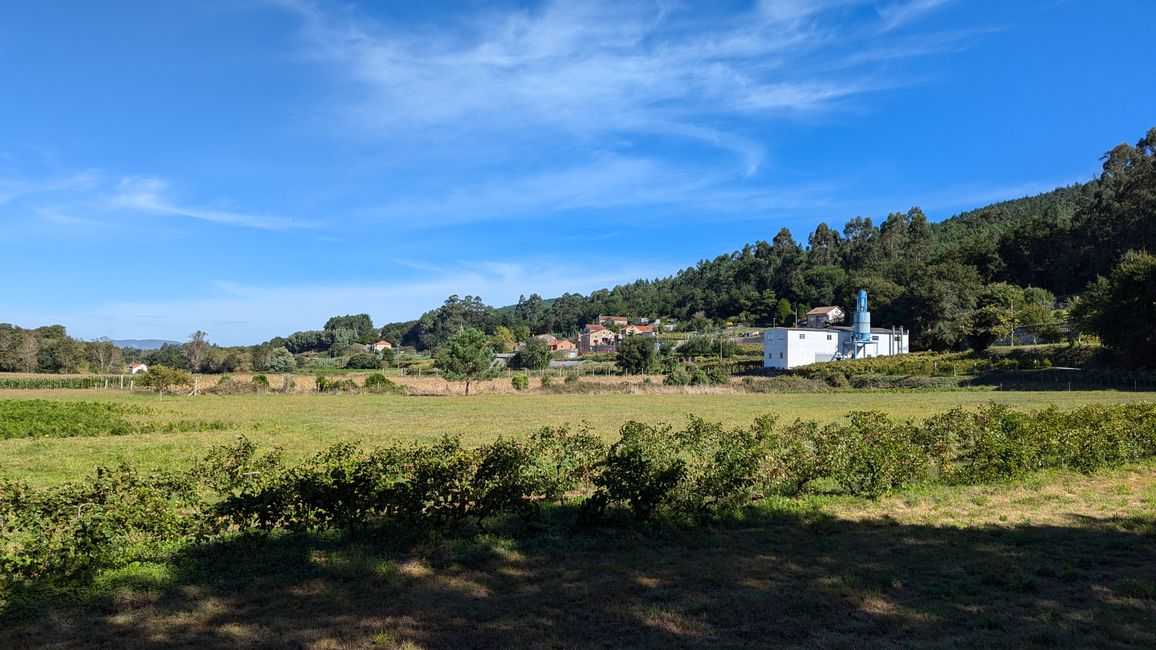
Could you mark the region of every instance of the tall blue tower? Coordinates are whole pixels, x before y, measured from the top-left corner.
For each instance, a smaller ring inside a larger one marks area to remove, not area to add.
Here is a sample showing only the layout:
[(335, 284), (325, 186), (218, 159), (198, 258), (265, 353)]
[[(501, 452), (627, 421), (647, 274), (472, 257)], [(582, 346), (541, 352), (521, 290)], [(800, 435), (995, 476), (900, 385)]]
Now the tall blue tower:
[(868, 299), (866, 290), (859, 290), (857, 298), (856, 308), (853, 315), (853, 327), (850, 340), (846, 344), (845, 356), (852, 358), (861, 358), (867, 355), (867, 346), (871, 345), (877, 347), (877, 343), (872, 340), (871, 334), (870, 313), (868, 309)]

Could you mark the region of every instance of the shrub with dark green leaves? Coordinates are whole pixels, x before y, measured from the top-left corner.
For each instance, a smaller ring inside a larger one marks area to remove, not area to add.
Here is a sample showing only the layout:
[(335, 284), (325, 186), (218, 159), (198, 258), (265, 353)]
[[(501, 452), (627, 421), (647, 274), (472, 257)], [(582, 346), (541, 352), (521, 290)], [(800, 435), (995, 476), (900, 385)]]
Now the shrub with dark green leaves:
[(826, 451), (832, 476), (849, 494), (876, 498), (890, 491), (903, 488), (923, 480), (927, 475), (925, 457), (914, 439), (914, 425), (909, 422), (899, 424), (880, 412), (852, 412), (846, 425), (838, 425), (825, 435), (833, 444)]
[(770, 416), (760, 418), (749, 428), (724, 429), (720, 424), (707, 422), (691, 416), (686, 428), (676, 432), (669, 426), (652, 426), (632, 421), (623, 427), (620, 441), (611, 446), (594, 480), (598, 489), (589, 499), (585, 509), (587, 518), (603, 514), (610, 508), (626, 506), (637, 521), (651, 522), (661, 519), (704, 521), (739, 510), (764, 492), (768, 458), (775, 419)]
[(383, 373), (371, 373), (364, 381), (364, 387), (367, 392), (378, 394), (404, 394), (404, 389), (399, 385), (389, 379)]
[(576, 432), (571, 431), (570, 426), (544, 427), (532, 433), (527, 443), (530, 459), (530, 473), (534, 477), (538, 491), (545, 500), (563, 502), (569, 495), (586, 493), (592, 488), (595, 471), (607, 453), (607, 446), (599, 437), (589, 433), (589, 427), (584, 425)]
[(318, 393), (357, 393), (361, 390), (353, 379), (331, 379), (323, 375), (319, 375), (316, 380), (316, 385)]
[(123, 465), (116, 468), (100, 468), (84, 481), (35, 490), (19, 482), (0, 481), (0, 566), (0, 587), (31, 580), (57, 581), (87, 575), (102, 566), (131, 562), (169, 540), (199, 539), (207, 532), (202, 515), (202, 504), (187, 476), (163, 473), (141, 475), (133, 468)]
[(367, 353), (358, 353), (349, 357), (345, 363), (345, 368), (354, 369), (380, 369), (383, 361), (373, 354)]

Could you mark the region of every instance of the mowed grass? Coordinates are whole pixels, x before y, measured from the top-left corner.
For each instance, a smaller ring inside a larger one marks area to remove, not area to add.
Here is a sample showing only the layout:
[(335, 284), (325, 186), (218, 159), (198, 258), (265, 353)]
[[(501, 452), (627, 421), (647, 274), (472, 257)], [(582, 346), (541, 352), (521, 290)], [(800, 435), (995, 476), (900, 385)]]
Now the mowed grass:
[(93, 600), (0, 628), (0, 647), (77, 648), (167, 647), (438, 648), (680, 648), (813, 647), (850, 648), (1072, 647), (1125, 648), (1156, 645), (1156, 467), (1151, 461), (1091, 476), (1056, 470), (1010, 485), (918, 490), (875, 501), (819, 496), (770, 504), (747, 520), (691, 530), (630, 528), (582, 531), (563, 519), (528, 528), (512, 524), (466, 538), (408, 537), (395, 531), (366, 531), (353, 539), (334, 535), (249, 537), (182, 551), (168, 563), (143, 563), (100, 577)]
[(90, 473), (95, 466), (126, 462), (142, 468), (185, 468), (210, 448), (243, 434), (263, 446), (281, 445), (289, 458), (301, 458), (341, 441), (359, 441), (367, 447), (404, 442), (428, 442), (446, 434), (461, 436), (466, 444), (482, 444), (500, 436), (521, 437), (542, 426), (587, 425), (607, 440), (616, 439), (619, 428), (628, 420), (679, 424), (689, 414), (730, 426), (748, 424), (759, 414), (776, 413), (785, 422), (799, 418), (830, 422), (854, 410), (879, 410), (897, 417), (922, 418), (957, 406), (974, 407), (993, 402), (1026, 409), (1056, 405), (1064, 409), (1082, 404), (1156, 400), (1155, 393), (1102, 391), (1040, 392), (962, 391), (940, 392), (878, 392), (856, 391), (821, 393), (759, 394), (733, 392), (565, 394), (493, 394), (428, 397), (365, 395), (322, 395), (310, 394), (183, 397), (96, 390), (2, 390), (0, 399), (37, 399), (107, 401), (147, 407), (156, 420), (224, 421), (228, 428), (218, 431), (143, 434), (114, 437), (55, 439), (44, 438), (0, 441), (0, 477), (24, 479), (35, 485), (78, 479)]

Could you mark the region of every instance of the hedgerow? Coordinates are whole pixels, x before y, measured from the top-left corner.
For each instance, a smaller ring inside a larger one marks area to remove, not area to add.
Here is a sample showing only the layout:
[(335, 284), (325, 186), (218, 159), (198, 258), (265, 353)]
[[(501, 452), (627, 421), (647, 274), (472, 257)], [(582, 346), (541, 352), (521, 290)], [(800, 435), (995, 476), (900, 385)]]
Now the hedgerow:
[(610, 447), (584, 429), (542, 428), (523, 441), (503, 439), (475, 448), (464, 447), (459, 438), (446, 437), (433, 444), (398, 445), (368, 450), (343, 442), (294, 465), (286, 462), (279, 449), (262, 450), (245, 438), (213, 449), (187, 472), (144, 475), (129, 467), (100, 468), (86, 481), (36, 490), (20, 482), (0, 481), (0, 603), (21, 589), (67, 583), (172, 547), (244, 532), (346, 530), (394, 525), (448, 531), (480, 527), (496, 517), (531, 517), (543, 507), (577, 503), (580, 524), (599, 526), (625, 518), (648, 524), (671, 523), (694, 525), (734, 515), (763, 499), (821, 491), (874, 498), (918, 484), (972, 484), (1014, 480), (1048, 467), (1090, 472), (1156, 456), (1156, 406), (1147, 403), (1017, 412), (996, 404), (974, 412), (957, 409), (921, 421), (898, 421), (878, 412), (853, 412), (843, 421), (826, 425), (800, 420), (780, 426), (772, 416), (761, 417), (747, 427), (729, 429), (691, 416), (683, 428), (632, 422), (623, 425), (620, 439)]

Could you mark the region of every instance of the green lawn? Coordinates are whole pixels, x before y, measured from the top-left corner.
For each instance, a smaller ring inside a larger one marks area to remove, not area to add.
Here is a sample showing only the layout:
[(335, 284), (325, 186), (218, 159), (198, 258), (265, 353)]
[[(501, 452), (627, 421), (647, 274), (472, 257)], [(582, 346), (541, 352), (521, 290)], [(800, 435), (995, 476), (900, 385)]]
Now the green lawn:
[(678, 423), (689, 414), (730, 425), (747, 424), (757, 415), (772, 412), (788, 421), (798, 418), (831, 421), (853, 410), (879, 410), (895, 416), (920, 418), (958, 406), (972, 407), (994, 402), (1025, 408), (1133, 401), (1156, 401), (1156, 393), (1103, 391), (1045, 392), (952, 391), (948, 392), (848, 392), (773, 394), (719, 393), (685, 394), (597, 394), (591, 395), (511, 394), (442, 397), (277, 395), (177, 397), (94, 390), (0, 390), (0, 399), (41, 399), (111, 401), (146, 406), (151, 412), (147, 419), (199, 421), (222, 420), (232, 426), (220, 431), (145, 434), (114, 437), (0, 440), (0, 475), (42, 484), (84, 477), (95, 465), (127, 462), (146, 468), (180, 467), (202, 455), (207, 448), (243, 434), (263, 445), (281, 445), (290, 458), (298, 458), (340, 441), (357, 440), (369, 447), (403, 441), (428, 441), (445, 434), (460, 434), (467, 444), (477, 444), (502, 436), (523, 436), (540, 426), (588, 423), (598, 435), (614, 440), (621, 425), (628, 420)]

